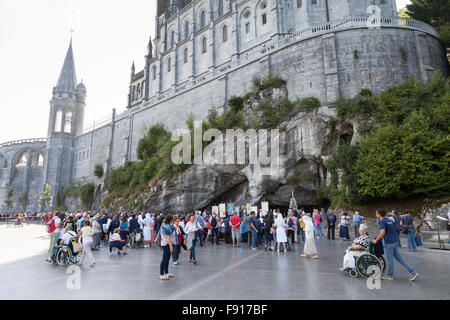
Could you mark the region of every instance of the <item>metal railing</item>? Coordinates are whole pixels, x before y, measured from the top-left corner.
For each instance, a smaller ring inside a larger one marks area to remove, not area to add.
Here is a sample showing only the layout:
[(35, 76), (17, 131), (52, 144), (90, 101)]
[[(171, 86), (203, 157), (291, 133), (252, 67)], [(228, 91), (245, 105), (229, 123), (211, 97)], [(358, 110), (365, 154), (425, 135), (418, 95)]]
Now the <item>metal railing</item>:
[(102, 127), (106, 125), (111, 124), (112, 120), (112, 116), (107, 116), (109, 117), (103, 118), (104, 119), (94, 121), (88, 125), (84, 127), (83, 132), (83, 134), (87, 133), (96, 129)]
[(369, 28), (396, 27), (413, 29), (425, 32), (439, 38), (439, 33), (431, 26), (423, 22), (412, 19), (397, 17), (384, 17), (376, 19), (365, 17), (351, 17), (345, 18), (324, 24), (313, 26), (309, 26), (303, 29), (284, 36), (280, 41), (280, 46), (299, 41), (306, 38), (341, 30), (356, 28)]
[(48, 140), (45, 138), (33, 138), (31, 139), (22, 139), (8, 142), (2, 143), (0, 144), (0, 148), (6, 147), (14, 145), (22, 144), (27, 143), (45, 142)]
[(44, 217), (31, 216), (27, 217), (22, 217), (22, 220), (17, 217), (12, 217), (0, 216), (0, 225), (5, 225), (8, 227), (17, 227), (22, 226), (25, 224), (45, 224), (45, 220)]

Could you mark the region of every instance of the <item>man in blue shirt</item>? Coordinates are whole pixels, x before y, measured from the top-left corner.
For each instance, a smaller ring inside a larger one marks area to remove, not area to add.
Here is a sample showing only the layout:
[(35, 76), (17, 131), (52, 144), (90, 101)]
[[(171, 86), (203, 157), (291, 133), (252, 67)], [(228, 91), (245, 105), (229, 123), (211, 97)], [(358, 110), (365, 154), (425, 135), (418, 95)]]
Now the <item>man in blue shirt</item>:
[(195, 214), (195, 221), (200, 225), (202, 229), (196, 232), (196, 237), (197, 239), (198, 237), (200, 246), (203, 247), (204, 233), (204, 232), (203, 228), (205, 227), (205, 223), (203, 218), (200, 213), (200, 211), (197, 211)]
[(388, 270), (387, 275), (381, 277), (381, 279), (386, 280), (394, 280), (394, 258), (408, 270), (413, 276), (409, 279), (412, 281), (416, 280), (419, 275), (401, 256), (398, 247), (398, 242), (399, 238), (395, 228), (395, 224), (393, 220), (386, 217), (386, 211), (383, 209), (379, 209), (376, 211), (376, 215), (380, 222), (380, 228), (381, 232), (375, 240), (373, 240), (373, 244), (375, 244), (382, 239), (384, 239), (386, 257), (388, 266)]
[(352, 218), (354, 230), (355, 238), (358, 238), (359, 236), (359, 229), (361, 222), (362, 219), (364, 219), (364, 217), (360, 215), (358, 211), (356, 211), (353, 216)]
[[(251, 248), (254, 250), (256, 250), (256, 246), (258, 230), (256, 226), (256, 222), (255, 213), (256, 212), (252, 211), (247, 221), (249, 225), (249, 229), (250, 229), (249, 235), (251, 239)], [(249, 243), (250, 245), (250, 240)]]

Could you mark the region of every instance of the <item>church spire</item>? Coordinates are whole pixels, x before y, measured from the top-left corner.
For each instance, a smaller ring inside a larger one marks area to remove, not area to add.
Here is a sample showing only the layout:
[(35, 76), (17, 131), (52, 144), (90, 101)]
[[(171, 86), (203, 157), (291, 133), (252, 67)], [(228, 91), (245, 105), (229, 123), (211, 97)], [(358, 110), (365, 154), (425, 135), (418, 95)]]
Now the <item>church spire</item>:
[(73, 52), (72, 45), (72, 40), (71, 38), (69, 47), (65, 58), (64, 63), (59, 76), (56, 88), (69, 91), (75, 91), (76, 85), (77, 84), (75, 68)]

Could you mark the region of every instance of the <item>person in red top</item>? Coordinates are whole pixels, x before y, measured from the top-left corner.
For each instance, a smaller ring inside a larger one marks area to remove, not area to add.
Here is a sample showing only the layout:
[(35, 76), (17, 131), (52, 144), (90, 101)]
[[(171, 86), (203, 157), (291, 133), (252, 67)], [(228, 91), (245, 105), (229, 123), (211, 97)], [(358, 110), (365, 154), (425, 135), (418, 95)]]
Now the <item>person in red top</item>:
[(239, 216), (237, 215), (237, 211), (235, 211), (234, 210), (233, 215), (230, 219), (230, 223), (232, 230), (232, 237), (233, 247), (240, 247), (240, 230), (241, 220)]

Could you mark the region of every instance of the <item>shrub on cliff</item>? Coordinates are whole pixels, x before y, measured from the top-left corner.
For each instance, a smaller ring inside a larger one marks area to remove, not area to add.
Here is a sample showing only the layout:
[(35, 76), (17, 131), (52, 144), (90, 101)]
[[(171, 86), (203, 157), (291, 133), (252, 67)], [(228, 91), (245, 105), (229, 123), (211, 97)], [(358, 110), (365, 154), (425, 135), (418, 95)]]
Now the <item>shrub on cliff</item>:
[[(326, 164), (332, 175), (333, 181), (328, 197), (335, 203), (337, 198), (347, 202), (358, 202), (375, 199), (388, 198), (402, 198), (415, 195), (432, 197), (448, 194), (450, 190), (450, 90), (449, 80), (442, 77), (441, 73), (435, 73), (434, 78), (425, 84), (412, 78), (399, 85), (388, 88), (376, 96), (360, 95), (352, 99), (339, 101), (338, 112), (341, 118), (365, 119), (365, 133), (358, 144), (353, 146), (346, 144), (340, 145)], [(372, 108), (370, 111), (362, 102), (367, 101)]]
[(94, 199), (94, 194), (95, 188), (93, 184), (92, 183), (82, 184), (76, 184), (70, 183), (64, 190), (64, 194), (63, 196), (64, 200), (67, 196), (71, 197), (80, 198), (85, 206), (89, 208), (92, 206)]

